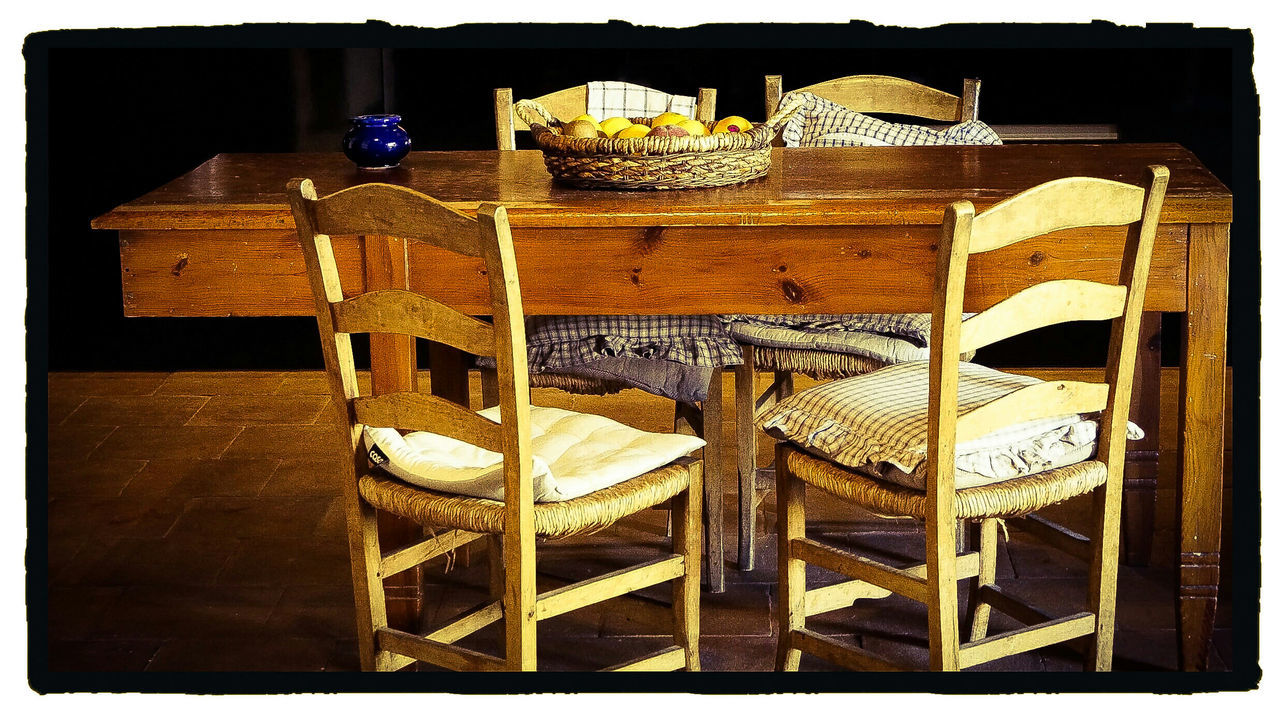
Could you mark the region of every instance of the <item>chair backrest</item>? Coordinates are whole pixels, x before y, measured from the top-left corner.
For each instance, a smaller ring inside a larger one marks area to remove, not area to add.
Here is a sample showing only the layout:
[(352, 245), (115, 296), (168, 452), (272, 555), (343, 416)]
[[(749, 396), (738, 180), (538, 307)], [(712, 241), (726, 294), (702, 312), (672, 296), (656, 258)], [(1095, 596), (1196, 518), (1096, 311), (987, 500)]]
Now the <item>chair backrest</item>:
[[(1038, 185), (977, 214), (969, 201), (954, 202), (946, 210), (938, 252), (931, 343), (928, 490), (936, 502), (954, 497), (955, 445), (1014, 423), (1068, 414), (1100, 412), (1097, 458), (1106, 464), (1110, 478), (1116, 476), (1123, 463), (1140, 319), (1145, 297), (1150, 259), (1169, 174), (1164, 166), (1149, 167), (1142, 186), (1086, 177), (1069, 177)], [(958, 362), (961, 354), (1031, 330), (1071, 321), (1112, 319), (1105, 383), (1055, 381), (1028, 386), (957, 418)], [(1075, 279), (1049, 280), (1023, 289), (962, 322), (966, 274), (969, 257), (1062, 229), (1099, 226), (1127, 226), (1128, 232), (1117, 284)]]
[[(288, 186), (288, 194), (312, 290), (326, 368), (333, 397), (350, 430), (350, 454), (357, 474), (368, 469), (368, 456), (361, 449), (364, 426), (430, 431), (503, 454), (508, 520), (532, 521), (532, 462), (527, 361), (523, 309), (506, 209), (492, 204), (481, 205), (475, 220), (409, 188), (378, 183), (355, 186), (319, 199), (310, 179), (293, 179)], [(334, 235), (389, 236), (422, 242), (484, 261), (489, 284), (493, 323), (483, 322), (434, 299), (403, 289), (375, 290), (345, 298), (330, 238)], [(461, 405), (429, 394), (408, 391), (362, 397), (357, 385), (350, 338), (351, 334), (390, 333), (423, 338), (496, 359), (501, 423), (496, 423)]]
[[(494, 90), (494, 106), (497, 146), (498, 150), (515, 150), (515, 131), (529, 131), (529, 126), (515, 115), (512, 90), (508, 88), (499, 88)], [(558, 119), (568, 120), (587, 113), (587, 85), (584, 84), (550, 93), (533, 99)], [(715, 119), (716, 89), (700, 88), (697, 94), (694, 119), (707, 123)], [(607, 118), (595, 118), (602, 121)]]
[[(879, 75), (857, 75), (833, 79), (794, 90), (798, 92), (809, 92), (862, 113), (891, 113), (947, 122), (963, 122), (977, 119), (978, 95), (981, 83), (979, 79), (964, 79), (963, 96), (957, 96), (905, 79)], [(766, 115), (770, 115), (776, 110), (783, 94), (780, 75), (766, 76)]]

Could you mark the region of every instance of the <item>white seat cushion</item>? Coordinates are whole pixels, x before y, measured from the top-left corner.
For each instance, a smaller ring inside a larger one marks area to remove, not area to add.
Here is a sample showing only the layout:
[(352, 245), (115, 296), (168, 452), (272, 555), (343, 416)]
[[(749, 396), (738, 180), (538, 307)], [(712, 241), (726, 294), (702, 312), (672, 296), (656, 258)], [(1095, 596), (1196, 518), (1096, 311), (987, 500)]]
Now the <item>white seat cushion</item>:
[[(793, 442), (831, 460), (870, 475), (916, 489), (925, 489), (927, 449), (929, 362), (923, 361), (894, 365), (867, 374), (831, 382), (795, 394), (762, 414), (756, 424), (772, 436)], [(1037, 473), (1088, 459), (1096, 454), (1096, 421), (1074, 414), (1015, 424), (957, 445), (956, 488), (979, 486)], [(960, 416), (1023, 387), (1043, 382), (1036, 378), (1010, 374), (968, 362), (959, 363), (959, 412)], [(1144, 433), (1130, 422), (1128, 438), (1139, 439)]]
[[(701, 438), (685, 435), (644, 432), (605, 417), (559, 409), (534, 406), (530, 412), (533, 459), (534, 502), (562, 501), (579, 497), (654, 470), (705, 445)], [(403, 436), (395, 429), (365, 427), (364, 439), (373, 463), (401, 480), (433, 490), (498, 500), (503, 499), (502, 455), (464, 442), (429, 432), (414, 432)], [(494, 421), (501, 421), (498, 406), (477, 413)]]

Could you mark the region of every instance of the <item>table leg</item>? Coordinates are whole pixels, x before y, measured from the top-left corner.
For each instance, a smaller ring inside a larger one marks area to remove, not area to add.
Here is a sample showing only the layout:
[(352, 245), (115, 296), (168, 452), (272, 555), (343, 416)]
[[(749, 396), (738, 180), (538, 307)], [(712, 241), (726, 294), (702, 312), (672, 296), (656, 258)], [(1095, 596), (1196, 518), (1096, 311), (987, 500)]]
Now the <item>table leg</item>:
[[(371, 383), (373, 395), (416, 390), (417, 381), (415, 340), (408, 336), (391, 334), (370, 334)], [(407, 271), (404, 241), (393, 238), (369, 236), (362, 240), (366, 290), (407, 288)], [(418, 630), (423, 607), (422, 574), (420, 566), (385, 579), (384, 586), (386, 594), (388, 622), (393, 627), (414, 632)], [(396, 516), (379, 513), (379, 539), (384, 547), (403, 546), (420, 538), (423, 530), (417, 524)]]
[(1182, 380), (1179, 419), (1179, 457), (1180, 495), (1177, 503), (1181, 533), (1180, 574), (1177, 613), (1179, 640), (1179, 664), (1182, 670), (1202, 670), (1206, 668), (1219, 588), (1224, 436), (1224, 402), (1228, 281), (1229, 226), (1224, 224), (1190, 226), (1186, 309), (1181, 376)]

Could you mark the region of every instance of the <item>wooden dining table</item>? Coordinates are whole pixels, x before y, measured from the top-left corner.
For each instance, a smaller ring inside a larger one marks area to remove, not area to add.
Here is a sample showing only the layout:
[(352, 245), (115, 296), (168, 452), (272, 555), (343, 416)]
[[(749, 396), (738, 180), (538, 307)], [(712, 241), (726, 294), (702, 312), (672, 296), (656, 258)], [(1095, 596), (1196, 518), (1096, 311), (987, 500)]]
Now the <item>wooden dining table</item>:
[[(945, 205), (966, 198), (980, 210), (1033, 185), (1064, 176), (1085, 175), (1138, 183), (1147, 165), (1164, 164), (1172, 173), (1154, 250), (1146, 311), (1181, 313), (1184, 322), (1178, 436), (1179, 589), (1176, 595), (1180, 665), (1185, 671), (1205, 668), (1219, 587), (1229, 241), (1233, 196), (1190, 152), (1176, 144), (1107, 144), (774, 149), (769, 176), (735, 187), (645, 192), (576, 189), (551, 181), (539, 151), (415, 152), (392, 170), (360, 171), (338, 153), (221, 154), (165, 185), (92, 220), (93, 228), (118, 231), (124, 313), (130, 317), (284, 316), (312, 314), (313, 304), (284, 189), (290, 177), (311, 177), (321, 195), (370, 181), (407, 185), (471, 214), (484, 201), (506, 205), (511, 225), (527, 314), (638, 314), (922, 312), (931, 310), (936, 243)], [(975, 311), (1024, 286), (1065, 276), (1115, 282), (1120, 268), (1124, 229), (1090, 228), (1060, 232), (972, 258), (965, 309)], [(334, 238), (342, 282), (347, 291), (407, 286), (479, 315), (489, 311), (481, 261), (395, 238)], [(394, 391), (415, 386), (414, 344), (406, 338), (372, 338), (374, 391)], [(468, 362), (460, 354), (432, 345), (430, 359), (432, 392), (466, 403)], [(414, 580), (389, 593), (393, 611), (417, 612)]]

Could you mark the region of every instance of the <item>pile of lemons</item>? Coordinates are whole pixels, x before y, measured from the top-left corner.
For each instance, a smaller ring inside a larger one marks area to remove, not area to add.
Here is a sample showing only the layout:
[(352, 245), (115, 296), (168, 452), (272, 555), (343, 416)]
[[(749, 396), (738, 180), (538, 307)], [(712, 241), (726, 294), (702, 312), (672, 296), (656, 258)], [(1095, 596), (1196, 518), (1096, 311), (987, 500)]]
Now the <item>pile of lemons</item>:
[(711, 134), (741, 132), (748, 130), (752, 127), (751, 123), (739, 116), (726, 117), (718, 122), (710, 129), (701, 122), (676, 112), (665, 112), (654, 118), (649, 125), (637, 123), (622, 117), (611, 117), (599, 122), (589, 114), (581, 115), (562, 125), (561, 134), (567, 137), (580, 137), (635, 138), (649, 136), (668, 136), (672, 137), (703, 136)]

